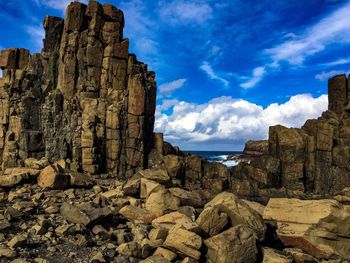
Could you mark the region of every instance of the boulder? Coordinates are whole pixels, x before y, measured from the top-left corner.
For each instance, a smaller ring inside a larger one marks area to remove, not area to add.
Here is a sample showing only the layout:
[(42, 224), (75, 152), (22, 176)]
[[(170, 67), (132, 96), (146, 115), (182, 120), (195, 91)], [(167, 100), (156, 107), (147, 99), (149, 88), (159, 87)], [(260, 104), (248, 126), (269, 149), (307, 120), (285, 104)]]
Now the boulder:
[(198, 193), (191, 191), (187, 191), (181, 188), (170, 188), (169, 190), (172, 195), (180, 200), (180, 205), (182, 206), (186, 206), (199, 207), (202, 205), (202, 201), (201, 197)]
[[(230, 220), (233, 227), (239, 224), (244, 224), (251, 228), (256, 234), (259, 240), (263, 240), (265, 235), (266, 226), (261, 216), (257, 212), (252, 209), (245, 203), (232, 193), (224, 192), (219, 194), (213, 199), (205, 205), (203, 212), (198, 217), (197, 221), (199, 225), (206, 226), (204, 230), (208, 233), (215, 233), (221, 230), (218, 230), (217, 226), (210, 224), (219, 218), (220, 226), (224, 225), (225, 221), (225, 213)], [(205, 223), (207, 217), (208, 223)]]
[(140, 183), (141, 179), (138, 177), (134, 177), (130, 179), (123, 185), (123, 191), (125, 195), (136, 196), (138, 196), (140, 192)]
[(132, 222), (142, 222), (147, 224), (151, 223), (153, 219), (157, 217), (157, 214), (153, 214), (151, 213), (145, 209), (139, 207), (128, 205), (126, 205), (119, 210), (119, 213), (122, 215), (128, 220)]
[(0, 176), (0, 187), (4, 187), (4, 188), (8, 187), (12, 187), (20, 184), (24, 182), (29, 180), (30, 176), (29, 177), (29, 173), (21, 173), (19, 174), (12, 174), (8, 175)]
[(204, 209), (204, 210), (200, 215), (196, 221), (196, 222), (201, 229), (209, 236), (213, 236), (218, 234), (225, 228), (229, 221), (228, 215), (217, 207), (212, 207), (214, 208)]
[(304, 252), (303, 251), (303, 250), (296, 248), (286, 248), (283, 250), (285, 254), (289, 256), (297, 263), (312, 263), (317, 262), (315, 258), (312, 256)]
[(160, 256), (167, 260), (171, 262), (171, 261), (175, 260), (177, 256), (176, 253), (175, 253), (168, 249), (166, 249), (162, 247), (158, 247), (154, 253), (153, 255), (156, 256)]
[(246, 200), (242, 199), (242, 201), (246, 204), (252, 209), (257, 212), (260, 216), (264, 216), (263, 215), (265, 209), (265, 206), (257, 202)]
[(147, 199), (152, 192), (159, 190), (163, 187), (162, 185), (154, 181), (143, 178), (141, 178), (140, 183), (141, 187), (140, 188), (140, 198), (144, 198)]
[(34, 168), (16, 167), (14, 168), (8, 168), (4, 171), (4, 175), (14, 175), (23, 174), (27, 174), (32, 178), (37, 178), (39, 176), (40, 172), (41, 171), (35, 168)]
[(289, 257), (285, 255), (281, 252), (270, 248), (263, 248), (263, 263), (274, 263), (278, 262), (279, 263), (291, 263), (293, 262), (292, 258)]
[(42, 169), (49, 165), (49, 163), (47, 159), (45, 158), (41, 158), (43, 159), (38, 160), (34, 158), (27, 158), (25, 161), (25, 167), (29, 168), (38, 169)]
[(199, 250), (202, 245), (202, 241), (201, 237), (196, 234), (185, 229), (180, 225), (174, 225), (169, 231), (169, 233), (163, 245), (163, 246), (172, 250), (179, 255), (183, 257), (190, 257), (194, 259), (199, 260), (201, 254)]
[(168, 263), (172, 262), (166, 259), (161, 255), (154, 255), (152, 256), (147, 258), (143, 260), (139, 261), (139, 263)]
[(90, 188), (91, 187), (95, 184), (92, 177), (91, 176), (87, 174), (77, 173), (71, 173), (69, 174), (70, 180), (70, 186), (77, 187), (86, 187)]
[(171, 154), (170, 154), (163, 157), (164, 165), (166, 168), (171, 178), (180, 178), (183, 173), (183, 158), (177, 155)]
[(206, 262), (211, 263), (229, 263), (252, 262), (256, 262), (257, 258), (258, 252), (256, 245), (257, 238), (255, 233), (248, 227), (244, 225), (238, 225), (229, 229), (204, 241), (205, 246), (207, 247)]
[(169, 230), (175, 225), (180, 225), (185, 229), (194, 232), (198, 232), (198, 226), (194, 221), (193, 223), (192, 219), (185, 215), (176, 211), (177, 212), (172, 212), (168, 214), (166, 214), (153, 220), (151, 225), (155, 228), (157, 228)]
[(341, 204), (335, 200), (328, 199), (320, 200), (306, 200), (279, 198), (271, 198), (268, 204), (264, 211), (264, 219), (277, 223), (277, 234), (280, 239), (286, 246), (290, 246), (302, 249), (309, 254), (319, 259), (323, 258), (328, 259), (336, 257), (340, 257), (349, 260), (350, 242), (348, 241), (350, 236), (350, 229), (349, 224), (344, 223), (350, 221), (350, 207)]
[(137, 173), (138, 176), (139, 174), (141, 178), (143, 178), (155, 181), (162, 184), (165, 184), (170, 181), (170, 177), (168, 173), (165, 169), (157, 168), (151, 168), (153, 169), (148, 169), (142, 170)]
[(76, 206), (67, 203), (63, 203), (60, 209), (61, 214), (67, 221), (78, 224), (81, 224), (85, 226), (92, 225), (112, 215), (112, 211), (107, 207), (101, 208), (97, 208), (88, 203), (84, 203)]
[(173, 196), (169, 190), (165, 189), (165, 187), (162, 187), (156, 191), (153, 191), (148, 197), (145, 204), (146, 209), (152, 213), (163, 214), (165, 211), (170, 210), (174, 211), (178, 209), (180, 205), (180, 200), (176, 197)]
[(63, 163), (64, 164), (57, 162), (52, 165), (50, 165), (44, 168), (40, 173), (40, 174), (38, 178), (38, 185), (42, 188), (63, 189), (67, 187), (68, 186), (70, 177), (69, 176), (65, 171), (65, 164)]

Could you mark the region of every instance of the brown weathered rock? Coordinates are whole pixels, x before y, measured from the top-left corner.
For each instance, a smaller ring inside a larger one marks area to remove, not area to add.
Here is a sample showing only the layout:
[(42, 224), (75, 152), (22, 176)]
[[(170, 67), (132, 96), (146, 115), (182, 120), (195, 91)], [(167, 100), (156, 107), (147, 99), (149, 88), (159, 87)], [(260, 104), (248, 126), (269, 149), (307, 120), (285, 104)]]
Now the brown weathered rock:
[(330, 110), (340, 115), (344, 112), (345, 107), (346, 107), (348, 102), (347, 99), (347, 80), (345, 75), (338, 75), (328, 80), (328, 85), (329, 107), (329, 111)]
[(183, 189), (179, 188), (169, 188), (170, 193), (175, 197), (179, 198), (180, 200), (180, 205), (185, 206), (201, 207), (202, 203), (201, 197), (198, 193), (194, 192), (187, 191)]
[(243, 153), (247, 155), (254, 156), (260, 156), (268, 153), (268, 141), (264, 140), (260, 141), (254, 141), (250, 140), (245, 143), (245, 147)]
[(147, 199), (152, 192), (157, 191), (161, 189), (162, 189), (162, 185), (154, 181), (142, 178), (141, 177), (140, 183), (141, 187), (140, 188), (140, 198), (145, 198)]
[(140, 263), (169, 263), (172, 262), (168, 260), (163, 257), (164, 256), (158, 255), (154, 255), (150, 257), (149, 257), (146, 259), (139, 262)]
[(30, 178), (29, 173), (14, 173), (16, 174), (12, 174), (1, 176), (0, 177), (0, 187), (12, 187), (22, 183)]
[(39, 176), (38, 179), (38, 185), (43, 188), (62, 189), (66, 188), (68, 186), (70, 178), (68, 174), (66, 174), (65, 169), (58, 163), (54, 163), (56, 164), (50, 165), (48, 166), (41, 171)]
[[(258, 236), (259, 240), (263, 240), (265, 235), (266, 227), (264, 222), (261, 216), (255, 211), (233, 194), (228, 192), (224, 192), (217, 195), (213, 200), (206, 204), (202, 213), (198, 216), (197, 223), (202, 226), (203, 226), (203, 230), (209, 234), (219, 232), (225, 225), (226, 217), (230, 219), (232, 227), (240, 224), (244, 224), (251, 228)], [(219, 225), (215, 225), (216, 220), (218, 220)]]
[(209, 236), (213, 236), (219, 234), (225, 227), (228, 223), (229, 222), (227, 214), (224, 212), (220, 211), (220, 208), (216, 207), (209, 209), (204, 209), (204, 210), (200, 215), (196, 221), (196, 222), (203, 231)]
[(160, 189), (151, 193), (146, 200), (145, 206), (147, 210), (151, 212), (152, 213), (163, 214), (166, 210), (170, 210), (174, 211), (178, 209), (180, 205), (180, 199), (176, 197), (171, 194), (171, 192), (163, 187), (160, 188)]
[(317, 262), (315, 258), (310, 255), (306, 254), (303, 250), (295, 248), (285, 248), (283, 251), (288, 255), (297, 263), (312, 263)]
[(145, 209), (138, 207), (127, 205), (120, 209), (119, 212), (122, 215), (127, 219), (130, 221), (135, 222), (151, 223), (153, 220), (155, 218), (159, 215), (155, 214), (153, 214), (148, 211)]
[(82, 224), (86, 226), (94, 223), (111, 215), (112, 213), (110, 209), (106, 207), (104, 208), (95, 208), (89, 204), (83, 204), (79, 207), (80, 206), (75, 206), (67, 203), (63, 203), (60, 209), (60, 212), (64, 218), (70, 222), (80, 224)]
[(292, 263), (292, 259), (289, 257), (285, 255), (284, 255), (280, 252), (270, 248), (263, 248), (263, 263), (277, 263), (275, 262), (282, 263)]
[(29, 159), (39, 159), (44, 157), (51, 163), (61, 159), (70, 159), (72, 171), (92, 174), (108, 173), (129, 177), (139, 170), (145, 168), (148, 155), (154, 145), (153, 132), (156, 97), (155, 73), (148, 71), (147, 66), (128, 53), (129, 41), (123, 38), (124, 16), (122, 11), (109, 4), (102, 5), (95, 1), (90, 1), (88, 5), (77, 2), (71, 3), (67, 8), (65, 20), (56, 17), (46, 16), (43, 24), (45, 31), (44, 47), (41, 54), (30, 55), (29, 51), (24, 49), (3, 49), (0, 54), (0, 66), (4, 73), (0, 83), (1, 96), (0, 133), (3, 139), (0, 145), (0, 162), (4, 168), (22, 166)]
[(247, 262), (255, 262), (257, 258), (258, 251), (256, 245), (256, 236), (253, 231), (244, 225), (238, 225), (219, 234), (203, 241), (208, 250), (206, 257), (207, 262), (212, 263), (224, 263)]
[(151, 180), (158, 182), (162, 184), (169, 182), (170, 178), (167, 171), (164, 169), (158, 169), (154, 168), (152, 169), (148, 169), (142, 170), (137, 173), (137, 175), (139, 175), (143, 178)]
[(152, 225), (154, 228), (158, 228), (162, 229), (169, 230), (175, 225), (179, 225), (183, 227), (185, 229), (194, 232), (198, 232), (198, 226), (194, 221), (193, 223), (192, 219), (185, 215), (181, 213), (177, 212), (172, 212), (170, 213), (157, 218), (152, 221)]
[(348, 206), (344, 206), (334, 200), (327, 199), (323, 200), (306, 200), (277, 198), (270, 200), (264, 212), (264, 220), (277, 221), (277, 233), (282, 242), (286, 245), (291, 246), (298, 247), (310, 254), (318, 258), (324, 258), (341, 257), (345, 259), (349, 259), (350, 244), (348, 240), (350, 233), (348, 225), (343, 223), (350, 219), (350, 210)]
[(176, 253), (172, 252), (173, 251), (160, 247), (158, 247), (154, 253), (153, 255), (156, 256), (160, 256), (167, 260), (171, 262), (171, 261), (175, 260), (177, 256)]
[(202, 245), (202, 241), (201, 237), (194, 233), (186, 230), (180, 225), (174, 225), (169, 231), (169, 233), (163, 245), (171, 250), (173, 250), (178, 254), (185, 257), (187, 256), (193, 258), (197, 260), (199, 259), (201, 254), (199, 251)]

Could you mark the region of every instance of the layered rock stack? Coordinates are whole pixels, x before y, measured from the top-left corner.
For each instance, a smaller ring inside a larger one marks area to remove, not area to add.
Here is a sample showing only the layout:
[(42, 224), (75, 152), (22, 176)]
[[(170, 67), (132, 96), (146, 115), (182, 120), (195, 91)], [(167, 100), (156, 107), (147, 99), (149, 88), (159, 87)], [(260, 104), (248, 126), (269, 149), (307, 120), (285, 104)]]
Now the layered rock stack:
[(66, 20), (55, 17), (46, 17), (44, 23), (45, 32), (44, 47), (41, 54), (32, 54), (26, 49), (7, 49), (1, 51), (0, 66), (3, 71), (3, 76), (0, 80), (1, 121), (0, 126), (0, 158), (3, 168), (10, 167), (23, 166), (25, 159), (32, 157), (37, 158), (46, 157), (51, 163), (60, 159), (71, 159), (71, 169), (92, 174), (107, 172), (129, 176), (138, 170), (146, 167), (148, 154), (153, 147), (153, 133), (156, 93), (155, 73), (147, 70), (147, 65), (137, 61), (136, 56), (128, 54), (129, 40), (123, 38), (124, 17), (122, 11), (109, 4), (102, 5), (95, 1), (90, 1), (88, 6), (74, 1), (67, 7)]
[(268, 145), (269, 143), (269, 150), (268, 154), (254, 160), (249, 164), (242, 164), (235, 168), (232, 187), (235, 190), (245, 195), (254, 195), (262, 192), (261, 188), (282, 188), (293, 191), (314, 193), (322, 195), (326, 195), (338, 193), (345, 187), (350, 186), (350, 117), (348, 80), (345, 75), (338, 75), (329, 80), (328, 86), (329, 96), (329, 109), (325, 112), (318, 119), (308, 120), (301, 129), (291, 128), (287, 128), (280, 125), (270, 127)]

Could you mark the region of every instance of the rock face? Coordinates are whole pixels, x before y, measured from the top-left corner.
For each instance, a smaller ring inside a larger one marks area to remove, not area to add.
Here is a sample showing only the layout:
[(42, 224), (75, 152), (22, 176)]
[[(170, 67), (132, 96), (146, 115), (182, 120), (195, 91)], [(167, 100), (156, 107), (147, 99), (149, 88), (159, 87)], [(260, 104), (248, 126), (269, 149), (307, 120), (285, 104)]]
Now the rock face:
[(25, 160), (32, 157), (39, 159), (45, 156), (51, 163), (61, 159), (70, 159), (72, 163), (71, 167), (77, 171), (93, 174), (106, 172), (129, 176), (136, 171), (145, 167), (148, 154), (153, 147), (153, 132), (156, 92), (155, 73), (147, 71), (147, 65), (137, 61), (136, 56), (128, 54), (129, 40), (123, 38), (124, 17), (122, 11), (109, 4), (102, 5), (95, 1), (90, 1), (88, 6), (74, 1), (68, 6), (65, 20), (55, 17), (46, 17), (44, 21), (45, 34), (44, 47), (41, 54), (30, 54), (28, 50), (15, 48), (2, 50), (0, 57), (0, 67), (3, 71), (3, 76), (0, 80), (0, 161), (4, 167), (14, 167), (23, 165)]
[[(280, 125), (270, 127), (268, 145), (268, 154), (254, 160), (249, 164), (240, 164), (233, 173), (234, 177), (233, 190), (245, 195), (258, 194), (262, 193), (261, 189), (274, 187), (275, 188), (283, 188), (294, 191), (314, 193), (322, 195), (335, 194), (350, 185), (350, 165), (349, 161), (350, 157), (350, 118), (348, 92), (348, 79), (343, 75), (338, 75), (329, 80), (328, 86), (329, 94), (329, 109), (325, 112), (318, 119), (308, 120), (301, 129), (291, 128), (287, 128)], [(237, 183), (236, 178), (240, 178), (240, 182)]]
[(268, 141), (264, 140), (258, 141), (254, 141), (250, 140), (245, 143), (245, 147), (243, 153), (244, 155), (255, 156), (260, 156), (268, 153)]
[(349, 223), (350, 217), (350, 206), (343, 205), (335, 200), (328, 199), (320, 200), (305, 200), (280, 198), (272, 198), (269, 202), (264, 211), (264, 219), (277, 222), (277, 233), (282, 242), (287, 246), (299, 247), (310, 254), (319, 259), (339, 257), (349, 260), (350, 242), (349, 243), (350, 233)]

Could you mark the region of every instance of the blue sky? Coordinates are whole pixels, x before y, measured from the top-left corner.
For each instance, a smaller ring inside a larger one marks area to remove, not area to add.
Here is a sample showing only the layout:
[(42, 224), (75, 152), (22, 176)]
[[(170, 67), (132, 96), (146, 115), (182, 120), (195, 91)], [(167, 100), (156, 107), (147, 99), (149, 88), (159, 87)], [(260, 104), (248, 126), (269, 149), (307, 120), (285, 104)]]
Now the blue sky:
[[(130, 39), (132, 52), (157, 73), (158, 91), (156, 125), (156, 130), (164, 133), (167, 140), (187, 150), (240, 150), (247, 139), (263, 139), (267, 137), (268, 126), (281, 123), (287, 126), (300, 127), (306, 119), (319, 116), (327, 107), (327, 79), (336, 74), (349, 71), (350, 59), (350, 1), (334, 0), (275, 0), (224, 0), (220, 1), (202, 0), (167, 0), (142, 0), (119, 1), (110, 0), (109, 2), (124, 10), (126, 19), (125, 37)], [(43, 31), (41, 25), (44, 15), (64, 16), (64, 8), (71, 1), (53, 0), (0, 0), (0, 17), (3, 25), (0, 29), (0, 48), (23, 47), (28, 48), (33, 52), (39, 52), (42, 46)]]

